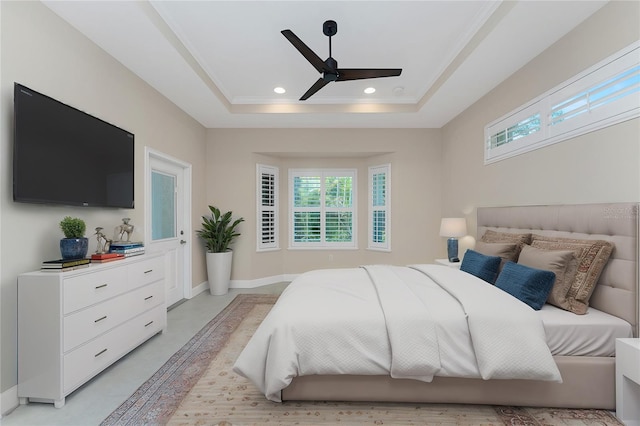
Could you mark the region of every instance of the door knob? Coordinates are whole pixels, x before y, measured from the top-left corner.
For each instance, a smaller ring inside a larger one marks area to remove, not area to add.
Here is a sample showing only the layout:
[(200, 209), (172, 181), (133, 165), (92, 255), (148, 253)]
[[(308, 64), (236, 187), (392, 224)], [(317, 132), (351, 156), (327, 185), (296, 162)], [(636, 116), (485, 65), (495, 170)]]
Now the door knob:
[(184, 240), (180, 240), (180, 244), (184, 245), (184, 244), (188, 243)]

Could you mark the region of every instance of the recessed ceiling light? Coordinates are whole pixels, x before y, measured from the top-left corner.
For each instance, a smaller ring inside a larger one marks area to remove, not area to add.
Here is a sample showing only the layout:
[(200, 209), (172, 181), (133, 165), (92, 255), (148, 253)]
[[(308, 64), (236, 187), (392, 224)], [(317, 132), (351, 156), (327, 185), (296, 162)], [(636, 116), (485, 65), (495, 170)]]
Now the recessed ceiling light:
[(287, 91), (282, 87), (275, 87), (274, 90), (275, 93), (279, 94), (283, 94)]
[(369, 94), (373, 94), (376, 90), (376, 89), (372, 87), (367, 87), (369, 88), (364, 89), (364, 93)]

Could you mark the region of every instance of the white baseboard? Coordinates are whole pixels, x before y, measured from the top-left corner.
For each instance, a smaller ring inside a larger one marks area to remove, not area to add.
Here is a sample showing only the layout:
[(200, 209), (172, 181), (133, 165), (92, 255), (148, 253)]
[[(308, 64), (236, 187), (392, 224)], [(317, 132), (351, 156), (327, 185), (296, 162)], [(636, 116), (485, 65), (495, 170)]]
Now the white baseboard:
[(208, 283), (209, 282), (205, 281), (193, 288), (192, 289), (191, 294), (191, 298), (192, 298), (203, 292), (208, 291)]
[(267, 285), (283, 282), (291, 282), (298, 274), (284, 274), (280, 275), (262, 278), (250, 280), (231, 280), (230, 284), (230, 288), (254, 288), (262, 286)]
[[(230, 288), (253, 288), (283, 282), (290, 282), (298, 276), (298, 274), (285, 274), (274, 276), (251, 280), (231, 280), (230, 284)], [(190, 299), (201, 293), (209, 290), (208, 282), (204, 281), (192, 289)]]
[(0, 398), (0, 417), (5, 415), (17, 408), (19, 404), (19, 400), (17, 394), (17, 385), (1, 393)]

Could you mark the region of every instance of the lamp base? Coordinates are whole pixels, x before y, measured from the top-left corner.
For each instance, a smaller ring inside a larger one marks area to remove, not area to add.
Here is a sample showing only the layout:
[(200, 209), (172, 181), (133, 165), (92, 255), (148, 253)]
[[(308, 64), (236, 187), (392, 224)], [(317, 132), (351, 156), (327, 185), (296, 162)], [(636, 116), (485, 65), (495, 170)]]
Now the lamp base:
[(460, 261), (458, 257), (458, 240), (455, 238), (450, 238), (447, 240), (447, 244), (448, 258), (449, 262), (458, 262)]

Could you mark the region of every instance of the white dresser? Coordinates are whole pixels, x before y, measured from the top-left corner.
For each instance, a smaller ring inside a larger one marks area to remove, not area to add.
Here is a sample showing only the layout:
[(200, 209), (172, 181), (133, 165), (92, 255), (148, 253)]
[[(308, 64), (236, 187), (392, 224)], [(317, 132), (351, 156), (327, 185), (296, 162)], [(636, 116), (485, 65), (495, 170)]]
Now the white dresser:
[(65, 272), (32, 272), (18, 276), (18, 396), (22, 405), (30, 401), (54, 403), (57, 408), (64, 406), (65, 397), (117, 360), (157, 333), (162, 332), (166, 327), (166, 317), (163, 255), (144, 255), (102, 264), (92, 264), (87, 268)]

